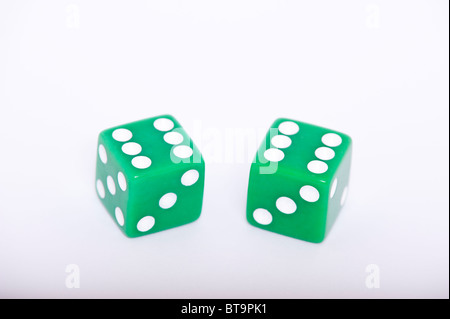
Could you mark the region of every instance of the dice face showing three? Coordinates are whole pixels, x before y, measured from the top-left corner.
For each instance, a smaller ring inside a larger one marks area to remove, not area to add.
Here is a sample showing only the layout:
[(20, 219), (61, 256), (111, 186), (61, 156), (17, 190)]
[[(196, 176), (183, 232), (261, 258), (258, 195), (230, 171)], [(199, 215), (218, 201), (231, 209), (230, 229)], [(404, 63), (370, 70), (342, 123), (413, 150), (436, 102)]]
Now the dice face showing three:
[(99, 198), (120, 229), (129, 237), (136, 237), (183, 225), (195, 221), (200, 215), (202, 207), (205, 171), (205, 167), (202, 155), (184, 130), (175, 118), (169, 115), (161, 116), (134, 122), (102, 131), (98, 139), (96, 175), (96, 187)]
[(344, 204), (347, 195), (351, 162), (352, 142), (350, 137), (342, 133), (309, 124), (287, 119), (277, 119), (272, 125), (259, 149), (250, 169), (247, 204), (247, 219), (250, 224), (263, 229), (295, 238), (316, 243), (322, 242), (331, 228)]

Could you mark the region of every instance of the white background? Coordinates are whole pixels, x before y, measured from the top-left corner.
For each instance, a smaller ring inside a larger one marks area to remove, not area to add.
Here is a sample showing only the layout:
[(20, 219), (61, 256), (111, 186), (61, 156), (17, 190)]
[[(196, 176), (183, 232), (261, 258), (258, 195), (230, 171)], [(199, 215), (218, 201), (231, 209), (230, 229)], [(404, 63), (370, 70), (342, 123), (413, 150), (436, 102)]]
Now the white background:
[[(87, 298), (107, 297), (170, 298), (388, 298), (449, 298), (449, 120), (449, 39), (448, 1), (161, 1), (11, 1), (0, 2), (0, 297)], [(97, 134), (105, 128), (166, 113), (175, 115), (202, 151), (207, 162), (203, 212), (198, 222), (136, 239), (126, 239), (108, 215), (95, 194), (94, 179)], [(276, 118), (283, 116), (349, 133), (355, 142), (349, 200), (328, 237), (322, 244), (312, 244), (251, 227), (245, 219), (246, 189), (251, 158), (257, 147), (251, 132), (265, 131)], [(66, 288), (66, 266), (73, 264), (79, 267), (80, 288)], [(379, 268), (380, 287), (370, 289), (366, 283), (370, 263)], [(250, 132), (244, 154), (239, 150), (241, 131)]]

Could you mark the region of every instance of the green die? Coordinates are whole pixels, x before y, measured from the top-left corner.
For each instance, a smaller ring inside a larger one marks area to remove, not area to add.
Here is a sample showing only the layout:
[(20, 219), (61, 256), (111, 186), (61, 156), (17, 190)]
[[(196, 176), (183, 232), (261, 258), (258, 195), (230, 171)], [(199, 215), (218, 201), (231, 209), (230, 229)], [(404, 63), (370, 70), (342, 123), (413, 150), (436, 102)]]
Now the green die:
[(332, 227), (345, 201), (348, 191), (349, 177), (351, 162), (352, 142), (350, 137), (342, 133), (309, 124), (287, 119), (280, 118), (274, 122), (260, 147), (250, 170), (247, 205), (247, 219), (250, 224), (260, 228), (295, 238), (316, 243), (322, 242)]
[(175, 227), (194, 221), (200, 216), (203, 198), (205, 167), (202, 155), (176, 119), (168, 114), (119, 126), (102, 131), (99, 135), (98, 142), (98, 152), (96, 170), (96, 184), (97, 194), (108, 212), (127, 237), (136, 237)]

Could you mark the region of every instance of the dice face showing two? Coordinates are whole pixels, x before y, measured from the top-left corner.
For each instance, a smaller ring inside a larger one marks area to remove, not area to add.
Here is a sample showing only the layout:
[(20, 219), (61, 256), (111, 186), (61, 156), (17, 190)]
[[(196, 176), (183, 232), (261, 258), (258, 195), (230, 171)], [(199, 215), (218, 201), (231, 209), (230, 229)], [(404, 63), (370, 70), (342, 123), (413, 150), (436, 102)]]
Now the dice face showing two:
[(169, 115), (161, 116), (134, 122), (105, 130), (100, 133), (98, 140), (96, 174), (96, 184), (97, 194), (108, 212), (121, 230), (129, 237), (136, 237), (183, 225), (195, 221), (201, 214), (204, 185), (205, 167), (202, 155), (176, 119)]
[(349, 176), (351, 162), (352, 142), (350, 137), (342, 133), (305, 123), (283, 118), (275, 120), (259, 149), (255, 159), (251, 165), (248, 189), (247, 208), (247, 219), (250, 224), (263, 229), (295, 238), (315, 243), (322, 242), (331, 228), (344, 204), (348, 192)]

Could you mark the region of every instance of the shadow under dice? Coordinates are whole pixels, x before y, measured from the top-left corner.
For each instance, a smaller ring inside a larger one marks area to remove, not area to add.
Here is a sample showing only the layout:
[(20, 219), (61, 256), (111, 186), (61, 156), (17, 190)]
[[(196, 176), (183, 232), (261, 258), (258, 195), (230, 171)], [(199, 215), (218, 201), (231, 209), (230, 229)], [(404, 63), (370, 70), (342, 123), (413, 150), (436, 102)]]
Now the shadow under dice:
[(205, 169), (204, 162), (200, 152), (175, 118), (169, 115), (164, 115), (119, 126), (102, 131), (99, 136), (96, 172), (96, 187), (98, 196), (109, 213), (123, 232), (129, 237), (136, 237), (183, 225), (196, 220), (200, 215), (202, 207)]
[(272, 125), (259, 149), (250, 171), (247, 201), (247, 219), (250, 224), (260, 228), (306, 241), (318, 243), (323, 241), (334, 223), (345, 201), (348, 191), (349, 178), (351, 162), (352, 144), (351, 138), (345, 134), (309, 124), (287, 119), (277, 119)]

